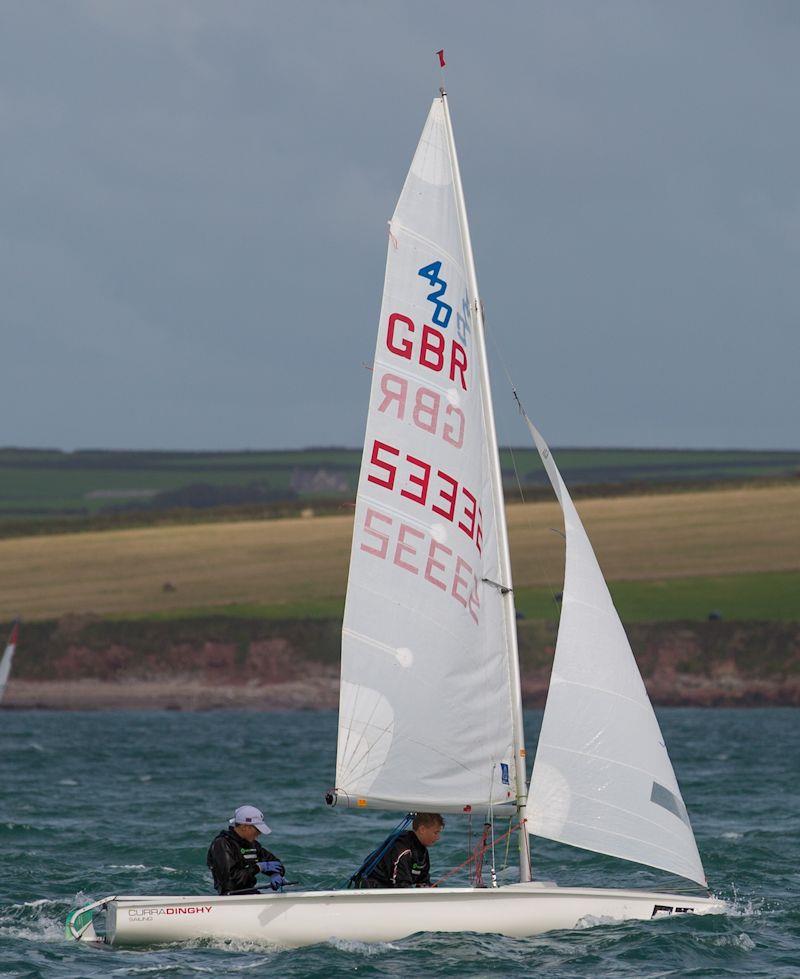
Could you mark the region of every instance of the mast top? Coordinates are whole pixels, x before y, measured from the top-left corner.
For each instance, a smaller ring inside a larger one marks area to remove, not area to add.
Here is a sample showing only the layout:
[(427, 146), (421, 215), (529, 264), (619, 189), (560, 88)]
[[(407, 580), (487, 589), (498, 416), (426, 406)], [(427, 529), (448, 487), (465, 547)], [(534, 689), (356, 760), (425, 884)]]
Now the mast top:
[(446, 97), (446, 91), (444, 85), (444, 70), (446, 63), (444, 56), (444, 48), (436, 52), (438, 59), (442, 83), (439, 90), (442, 97)]

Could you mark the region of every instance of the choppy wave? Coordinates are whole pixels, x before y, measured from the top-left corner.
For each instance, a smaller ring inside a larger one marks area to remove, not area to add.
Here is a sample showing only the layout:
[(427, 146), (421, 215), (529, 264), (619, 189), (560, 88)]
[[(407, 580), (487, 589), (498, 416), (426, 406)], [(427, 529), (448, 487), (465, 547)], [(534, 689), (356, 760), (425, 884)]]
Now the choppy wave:
[(369, 957), (379, 956), (391, 951), (397, 951), (400, 946), (396, 944), (388, 942), (382, 942), (370, 943), (359, 941), (332, 938), (328, 940), (328, 944), (339, 951), (362, 956)]
[(620, 924), (619, 919), (608, 916), (599, 916), (588, 914), (580, 918), (575, 925), (575, 930), (582, 930), (605, 925), (616, 925)]
[(64, 940), (64, 922), (69, 906), (66, 901), (54, 899), (41, 898), (3, 906), (0, 910), (0, 937), (28, 942), (55, 942)]
[[(552, 979), (588, 975), (631, 979), (648, 976), (722, 975), (737, 979), (797, 977), (795, 955), (800, 916), (800, 787), (796, 788), (798, 711), (726, 711), (674, 710), (660, 716), (714, 892), (730, 904), (725, 915), (667, 917), (657, 922), (622, 922), (586, 916), (578, 928), (520, 940), (490, 935), (426, 933), (395, 942), (374, 944), (336, 940), (288, 952), (261, 942), (201, 942), (143, 950), (96, 949), (64, 939), (64, 922), (70, 910), (112, 893), (203, 894), (212, 889), (204, 860), (208, 843), (237, 805), (252, 801), (266, 810), (273, 831), (268, 846), (288, 865), (290, 877), (312, 887), (347, 879), (368, 850), (398, 821), (394, 814), (330, 812), (314, 804), (316, 786), (328, 786), (334, 765), (336, 722), (335, 714), (89, 714), (5, 712), (2, 719), (14, 751), (0, 753), (0, 974), (101, 979), (109, 976), (258, 975), (313, 979), (352, 974), (400, 979), (420, 975), (436, 979), (542, 974)], [(536, 875), (564, 884), (685, 891), (685, 885), (633, 865), (535, 839), (533, 856)], [(462, 861), (467, 829), (454, 816), (431, 857), (442, 872)], [(539, 715), (532, 712), (526, 719), (530, 745), (534, 745)], [(85, 745), (92, 745), (92, 764), (85, 764)]]

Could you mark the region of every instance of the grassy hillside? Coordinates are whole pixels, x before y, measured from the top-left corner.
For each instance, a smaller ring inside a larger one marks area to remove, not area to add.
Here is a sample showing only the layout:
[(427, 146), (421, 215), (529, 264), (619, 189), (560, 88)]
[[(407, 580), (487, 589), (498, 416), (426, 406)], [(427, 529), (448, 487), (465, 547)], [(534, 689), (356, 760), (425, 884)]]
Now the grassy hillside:
[[(160, 512), (215, 507), (272, 507), (294, 502), (298, 508), (320, 500), (340, 500), (353, 497), (357, 481), (361, 450), (330, 448), (266, 452), (135, 452), (84, 450), (67, 453), (52, 450), (0, 449), (0, 532), (13, 521), (50, 521), (60, 517), (63, 530), (72, 522), (105, 515), (134, 514), (139, 523)], [(555, 452), (565, 478), (570, 487), (671, 484), (764, 478), (787, 479), (800, 473), (800, 452), (696, 451), (668, 450), (562, 449)], [(532, 448), (502, 450), (501, 463), (509, 499), (518, 499), (517, 480), (530, 491), (545, 487), (546, 479), (537, 454)], [(32, 528), (26, 526), (15, 531), (24, 534)]]
[[(71, 613), (122, 617), (171, 618), (205, 614), (217, 610), (229, 615), (292, 618), (337, 616), (342, 609), (352, 526), (352, 515), (307, 519), (209, 524), (0, 540), (0, 618), (53, 619)], [(584, 501), (578, 505), (622, 613), (632, 619), (703, 618), (716, 609), (726, 617), (800, 619), (800, 484)], [(535, 503), (507, 508), (519, 611), (530, 617), (555, 619), (554, 595), (561, 590), (563, 559), (560, 512), (555, 504)]]

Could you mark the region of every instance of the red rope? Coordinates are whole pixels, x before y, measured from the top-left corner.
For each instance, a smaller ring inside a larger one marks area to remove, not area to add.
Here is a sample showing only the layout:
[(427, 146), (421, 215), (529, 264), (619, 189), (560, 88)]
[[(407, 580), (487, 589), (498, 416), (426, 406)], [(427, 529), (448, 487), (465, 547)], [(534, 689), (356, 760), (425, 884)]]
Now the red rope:
[(472, 882), (475, 887), (483, 887), (482, 876), (483, 858), (487, 844), (488, 835), (491, 829), (491, 824), (485, 823), (482, 838), (480, 843), (473, 852), (475, 863)]
[[(475, 853), (470, 855), (467, 860), (458, 865), (445, 874), (430, 886), (437, 887), (444, 881), (474, 861), (477, 863), (478, 858), (482, 858), (485, 852), (489, 847), (490, 843), (484, 843), (477, 848)], [(501, 836), (495, 839), (495, 845), (511, 835), (516, 830), (521, 830), (526, 822), (524, 818), (517, 824), (510, 827), (508, 831)]]

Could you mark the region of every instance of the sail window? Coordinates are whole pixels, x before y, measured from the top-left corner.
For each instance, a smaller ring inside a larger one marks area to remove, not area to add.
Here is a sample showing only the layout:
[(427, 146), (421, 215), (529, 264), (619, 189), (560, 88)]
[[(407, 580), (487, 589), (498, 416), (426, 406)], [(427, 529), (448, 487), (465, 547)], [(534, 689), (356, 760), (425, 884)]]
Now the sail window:
[(681, 799), (664, 786), (657, 782), (653, 782), (651, 793), (650, 801), (672, 813), (680, 819), (688, 826), (690, 825), (687, 811)]

